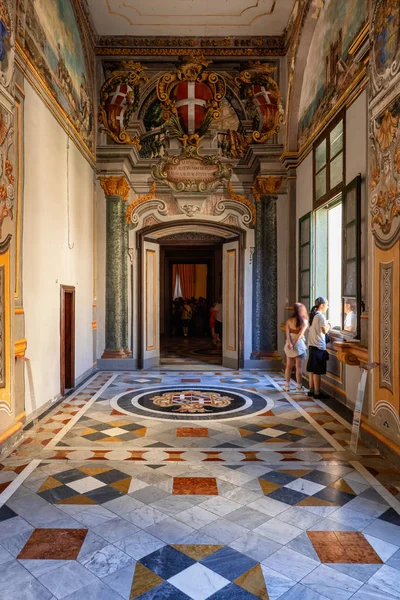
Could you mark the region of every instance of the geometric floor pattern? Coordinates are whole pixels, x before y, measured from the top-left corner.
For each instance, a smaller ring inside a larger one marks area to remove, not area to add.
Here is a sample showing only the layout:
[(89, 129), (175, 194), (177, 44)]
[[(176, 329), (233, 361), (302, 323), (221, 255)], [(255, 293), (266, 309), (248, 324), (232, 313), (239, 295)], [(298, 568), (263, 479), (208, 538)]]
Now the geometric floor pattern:
[[(400, 472), (373, 450), (361, 445), (357, 456), (349, 452), (350, 426), (329, 407), (304, 395), (283, 393), (283, 375), (254, 371), (162, 372), (100, 373), (25, 432), (22, 444), (0, 464), (0, 599), (55, 600), (165, 600), (250, 600), (256, 598), (275, 600), (392, 600), (400, 598)], [(183, 422), (119, 414), (111, 403), (116, 395), (154, 387), (180, 389), (217, 387), (232, 393), (252, 392), (268, 399), (268, 409), (259, 414), (203, 421), (196, 414)]]

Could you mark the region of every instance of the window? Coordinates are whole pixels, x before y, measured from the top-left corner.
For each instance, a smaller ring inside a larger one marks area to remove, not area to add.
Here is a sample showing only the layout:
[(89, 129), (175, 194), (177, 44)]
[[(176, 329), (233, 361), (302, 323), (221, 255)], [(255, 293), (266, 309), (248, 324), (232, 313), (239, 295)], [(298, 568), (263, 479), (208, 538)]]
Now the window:
[(301, 219), (299, 223), (299, 301), (303, 303), (307, 308), (310, 307), (312, 300), (312, 292), (311, 288), (312, 284), (312, 254), (311, 250), (312, 244), (312, 212), (310, 212)]
[(342, 115), (333, 121), (331, 125), (326, 129), (314, 146), (314, 208), (318, 208), (336, 194), (343, 188), (344, 182), (344, 116)]
[(357, 176), (351, 183), (347, 185), (344, 191), (344, 206), (342, 222), (343, 235), (342, 284), (342, 313), (343, 317), (342, 328), (346, 335), (360, 338), (361, 290), (361, 176)]
[(314, 293), (315, 297), (322, 296), (328, 298), (329, 302), (328, 318), (333, 328), (340, 332), (342, 328), (342, 198), (341, 194), (315, 212), (315, 222)]

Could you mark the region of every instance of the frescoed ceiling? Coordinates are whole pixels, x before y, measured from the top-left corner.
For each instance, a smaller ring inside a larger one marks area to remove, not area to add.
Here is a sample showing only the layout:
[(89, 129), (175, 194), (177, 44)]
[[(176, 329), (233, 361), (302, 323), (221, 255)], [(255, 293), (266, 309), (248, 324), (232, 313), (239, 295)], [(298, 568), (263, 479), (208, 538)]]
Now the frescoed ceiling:
[(87, 0), (98, 35), (114, 35), (145, 36), (150, 35), (177, 36), (181, 35), (198, 36), (266, 35), (271, 36), (282, 35), (296, 0), (217, 0), (147, 0)]

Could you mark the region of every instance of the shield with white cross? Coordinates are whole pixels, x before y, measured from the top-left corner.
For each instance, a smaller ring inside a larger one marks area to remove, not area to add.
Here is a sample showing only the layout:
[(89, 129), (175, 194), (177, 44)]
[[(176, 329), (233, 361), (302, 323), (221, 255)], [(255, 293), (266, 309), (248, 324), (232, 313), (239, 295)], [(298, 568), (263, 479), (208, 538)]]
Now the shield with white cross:
[(260, 131), (263, 132), (271, 130), (274, 126), (278, 110), (279, 110), (278, 104), (278, 100), (275, 93), (271, 90), (262, 85), (256, 84), (253, 87), (253, 102), (259, 116), (260, 126)]
[(213, 97), (211, 89), (204, 83), (196, 81), (184, 81), (177, 84), (173, 91), (173, 99), (178, 112), (180, 123), (186, 134), (194, 134), (201, 128), (206, 112), (206, 105)]
[(111, 130), (118, 136), (124, 129), (126, 124), (125, 120), (127, 116), (127, 112), (132, 106), (134, 102), (134, 90), (128, 83), (119, 83), (110, 93), (106, 103), (109, 125)]

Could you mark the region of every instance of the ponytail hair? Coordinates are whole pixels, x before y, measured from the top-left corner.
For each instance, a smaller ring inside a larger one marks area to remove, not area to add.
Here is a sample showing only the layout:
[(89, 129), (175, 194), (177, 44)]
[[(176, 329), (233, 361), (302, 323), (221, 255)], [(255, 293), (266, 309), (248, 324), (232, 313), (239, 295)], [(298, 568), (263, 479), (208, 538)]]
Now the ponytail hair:
[(323, 304), (327, 303), (327, 299), (323, 297), (319, 297), (315, 300), (315, 304), (312, 308), (310, 312), (310, 327), (312, 324), (313, 320), (315, 316), (318, 311), (319, 307)]

